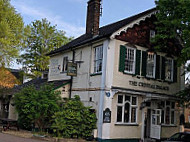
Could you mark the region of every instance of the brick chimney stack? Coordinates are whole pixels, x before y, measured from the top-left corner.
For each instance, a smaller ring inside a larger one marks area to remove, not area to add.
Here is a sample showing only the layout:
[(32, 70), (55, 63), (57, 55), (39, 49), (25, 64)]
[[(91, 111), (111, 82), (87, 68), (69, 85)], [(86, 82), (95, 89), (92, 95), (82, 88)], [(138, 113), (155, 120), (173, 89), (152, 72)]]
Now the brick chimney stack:
[(94, 36), (99, 34), (99, 29), (100, 13), (100, 9), (101, 11), (100, 7), (101, 3), (100, 4), (101, 0), (90, 0), (88, 1), (87, 14), (86, 29), (86, 34), (88, 34)]

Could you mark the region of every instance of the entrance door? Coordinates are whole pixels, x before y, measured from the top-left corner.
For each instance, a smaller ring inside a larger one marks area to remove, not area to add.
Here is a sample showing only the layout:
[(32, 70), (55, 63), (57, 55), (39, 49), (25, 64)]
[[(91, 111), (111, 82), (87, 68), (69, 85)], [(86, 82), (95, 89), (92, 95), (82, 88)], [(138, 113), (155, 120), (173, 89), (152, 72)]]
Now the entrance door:
[(153, 109), (151, 115), (151, 129), (150, 136), (151, 138), (160, 139), (161, 129), (161, 110), (159, 109)]

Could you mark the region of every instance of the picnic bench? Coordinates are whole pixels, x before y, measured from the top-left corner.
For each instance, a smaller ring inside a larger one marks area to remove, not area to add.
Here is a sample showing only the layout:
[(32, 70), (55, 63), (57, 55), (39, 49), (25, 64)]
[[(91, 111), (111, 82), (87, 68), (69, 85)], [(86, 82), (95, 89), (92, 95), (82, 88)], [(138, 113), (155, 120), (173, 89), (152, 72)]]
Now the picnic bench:
[(16, 127), (19, 132), (19, 128), (18, 125), (17, 120), (14, 120), (6, 118), (0, 118), (1, 123), (3, 127), (4, 132), (5, 131), (11, 127)]

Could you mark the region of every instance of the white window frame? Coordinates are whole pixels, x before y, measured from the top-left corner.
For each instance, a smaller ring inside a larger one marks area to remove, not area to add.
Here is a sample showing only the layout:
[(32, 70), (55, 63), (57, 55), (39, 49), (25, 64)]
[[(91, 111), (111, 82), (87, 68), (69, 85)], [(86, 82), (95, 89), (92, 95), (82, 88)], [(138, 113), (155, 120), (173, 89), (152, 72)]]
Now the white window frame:
[[(94, 73), (101, 73), (102, 71), (102, 65), (103, 61), (102, 63), (103, 59), (103, 45), (99, 45), (99, 46), (94, 47), (94, 68), (93, 69)], [(101, 70), (98, 69), (99, 66), (97, 66), (100, 61), (101, 63)], [(97, 51), (98, 47), (100, 49), (99, 51), (100, 53), (99, 52), (97, 56)]]
[(67, 72), (68, 67), (67, 66), (68, 60), (68, 56), (64, 56), (63, 59), (62, 65), (62, 69), (61, 72)]
[[(128, 125), (133, 124), (139, 124), (137, 123), (138, 121), (138, 97), (133, 95), (127, 94), (118, 94), (117, 97), (117, 102), (116, 117), (116, 124), (130, 124)], [(130, 104), (130, 111), (129, 122), (124, 122), (124, 118), (125, 104), (128, 103)], [(122, 107), (122, 121), (121, 122), (117, 122), (117, 118), (118, 106)], [(132, 108), (136, 108), (136, 119), (135, 117), (136, 122), (131, 122), (131, 117), (132, 119), (131, 115), (132, 117), (131, 111), (132, 113)], [(118, 103), (118, 96), (123, 96), (123, 101), (122, 102), (124, 103)], [(132, 97), (135, 97), (136, 99), (136, 105), (132, 105)], [(129, 101), (125, 101), (125, 95), (129, 96), (130, 98), (130, 103)]]
[[(148, 77), (148, 78), (155, 78), (155, 69), (156, 69), (156, 54), (153, 53), (151, 52), (148, 52), (148, 54), (147, 54), (146, 77)], [(148, 72), (151, 72), (147, 70), (150, 69), (150, 67), (153, 61), (153, 69), (151, 74), (147, 74)], [(154, 57), (153, 60), (149, 62), (149, 60), (150, 58), (148, 58), (152, 56)], [(149, 63), (148, 63), (149, 62)]]
[[(172, 83), (173, 79), (174, 67), (174, 60), (170, 58), (166, 58), (165, 65), (165, 80), (167, 81), (171, 81)], [(168, 61), (170, 60), (172, 64), (171, 65), (171, 70), (170, 75), (171, 73), (170, 77), (172, 78), (167, 78), (167, 70), (166, 70), (168, 65)]]
[[(125, 66), (124, 73), (133, 74), (135, 74), (135, 70), (136, 60), (136, 48), (134, 48), (126, 46), (125, 60)], [(127, 60), (126, 53), (127, 55), (129, 50), (133, 50), (134, 52), (133, 58), (133, 62), (132, 66), (133, 64), (132, 70), (128, 71), (130, 70), (126, 70), (126, 65), (127, 67), (126, 62), (127, 64)]]
[[(162, 109), (164, 112), (164, 123), (162, 123), (162, 125), (166, 125), (171, 126), (169, 125), (173, 126), (176, 125), (176, 119), (175, 108), (175, 104), (173, 109), (172, 107), (172, 103), (176, 104), (175, 103), (174, 101), (169, 101), (170, 103), (170, 105), (166, 105), (166, 102), (168, 101), (164, 101), (164, 108)], [(169, 123), (170, 124), (166, 124), (166, 112), (167, 106), (170, 110)], [(174, 118), (174, 123), (171, 123), (172, 117), (172, 112), (174, 112), (174, 117), (173, 120)]]

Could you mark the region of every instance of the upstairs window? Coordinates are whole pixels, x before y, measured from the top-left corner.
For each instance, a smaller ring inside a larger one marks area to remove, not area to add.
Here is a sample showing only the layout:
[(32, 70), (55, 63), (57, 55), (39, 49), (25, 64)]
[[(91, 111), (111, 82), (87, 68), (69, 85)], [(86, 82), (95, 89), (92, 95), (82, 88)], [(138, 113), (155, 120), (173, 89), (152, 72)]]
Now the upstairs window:
[(102, 46), (98, 46), (94, 48), (94, 54), (95, 52), (94, 57), (94, 73), (98, 73), (102, 72), (102, 66), (103, 52), (103, 46), (101, 45)]
[(136, 53), (136, 49), (135, 48), (127, 47), (126, 46), (125, 60), (125, 67), (124, 71), (127, 73), (134, 74), (135, 72), (135, 63)]
[(63, 63), (62, 68), (62, 72), (66, 72), (67, 70), (68, 57), (63, 57)]
[(150, 30), (150, 39), (154, 38), (155, 36), (155, 30)]
[(146, 76), (150, 78), (155, 78), (155, 74), (156, 62), (156, 55), (154, 53), (148, 52), (147, 57), (147, 63), (146, 72)]
[(173, 64), (173, 59), (168, 59), (170, 58), (166, 59), (165, 64), (165, 80), (168, 81), (173, 81), (173, 69), (174, 71)]

